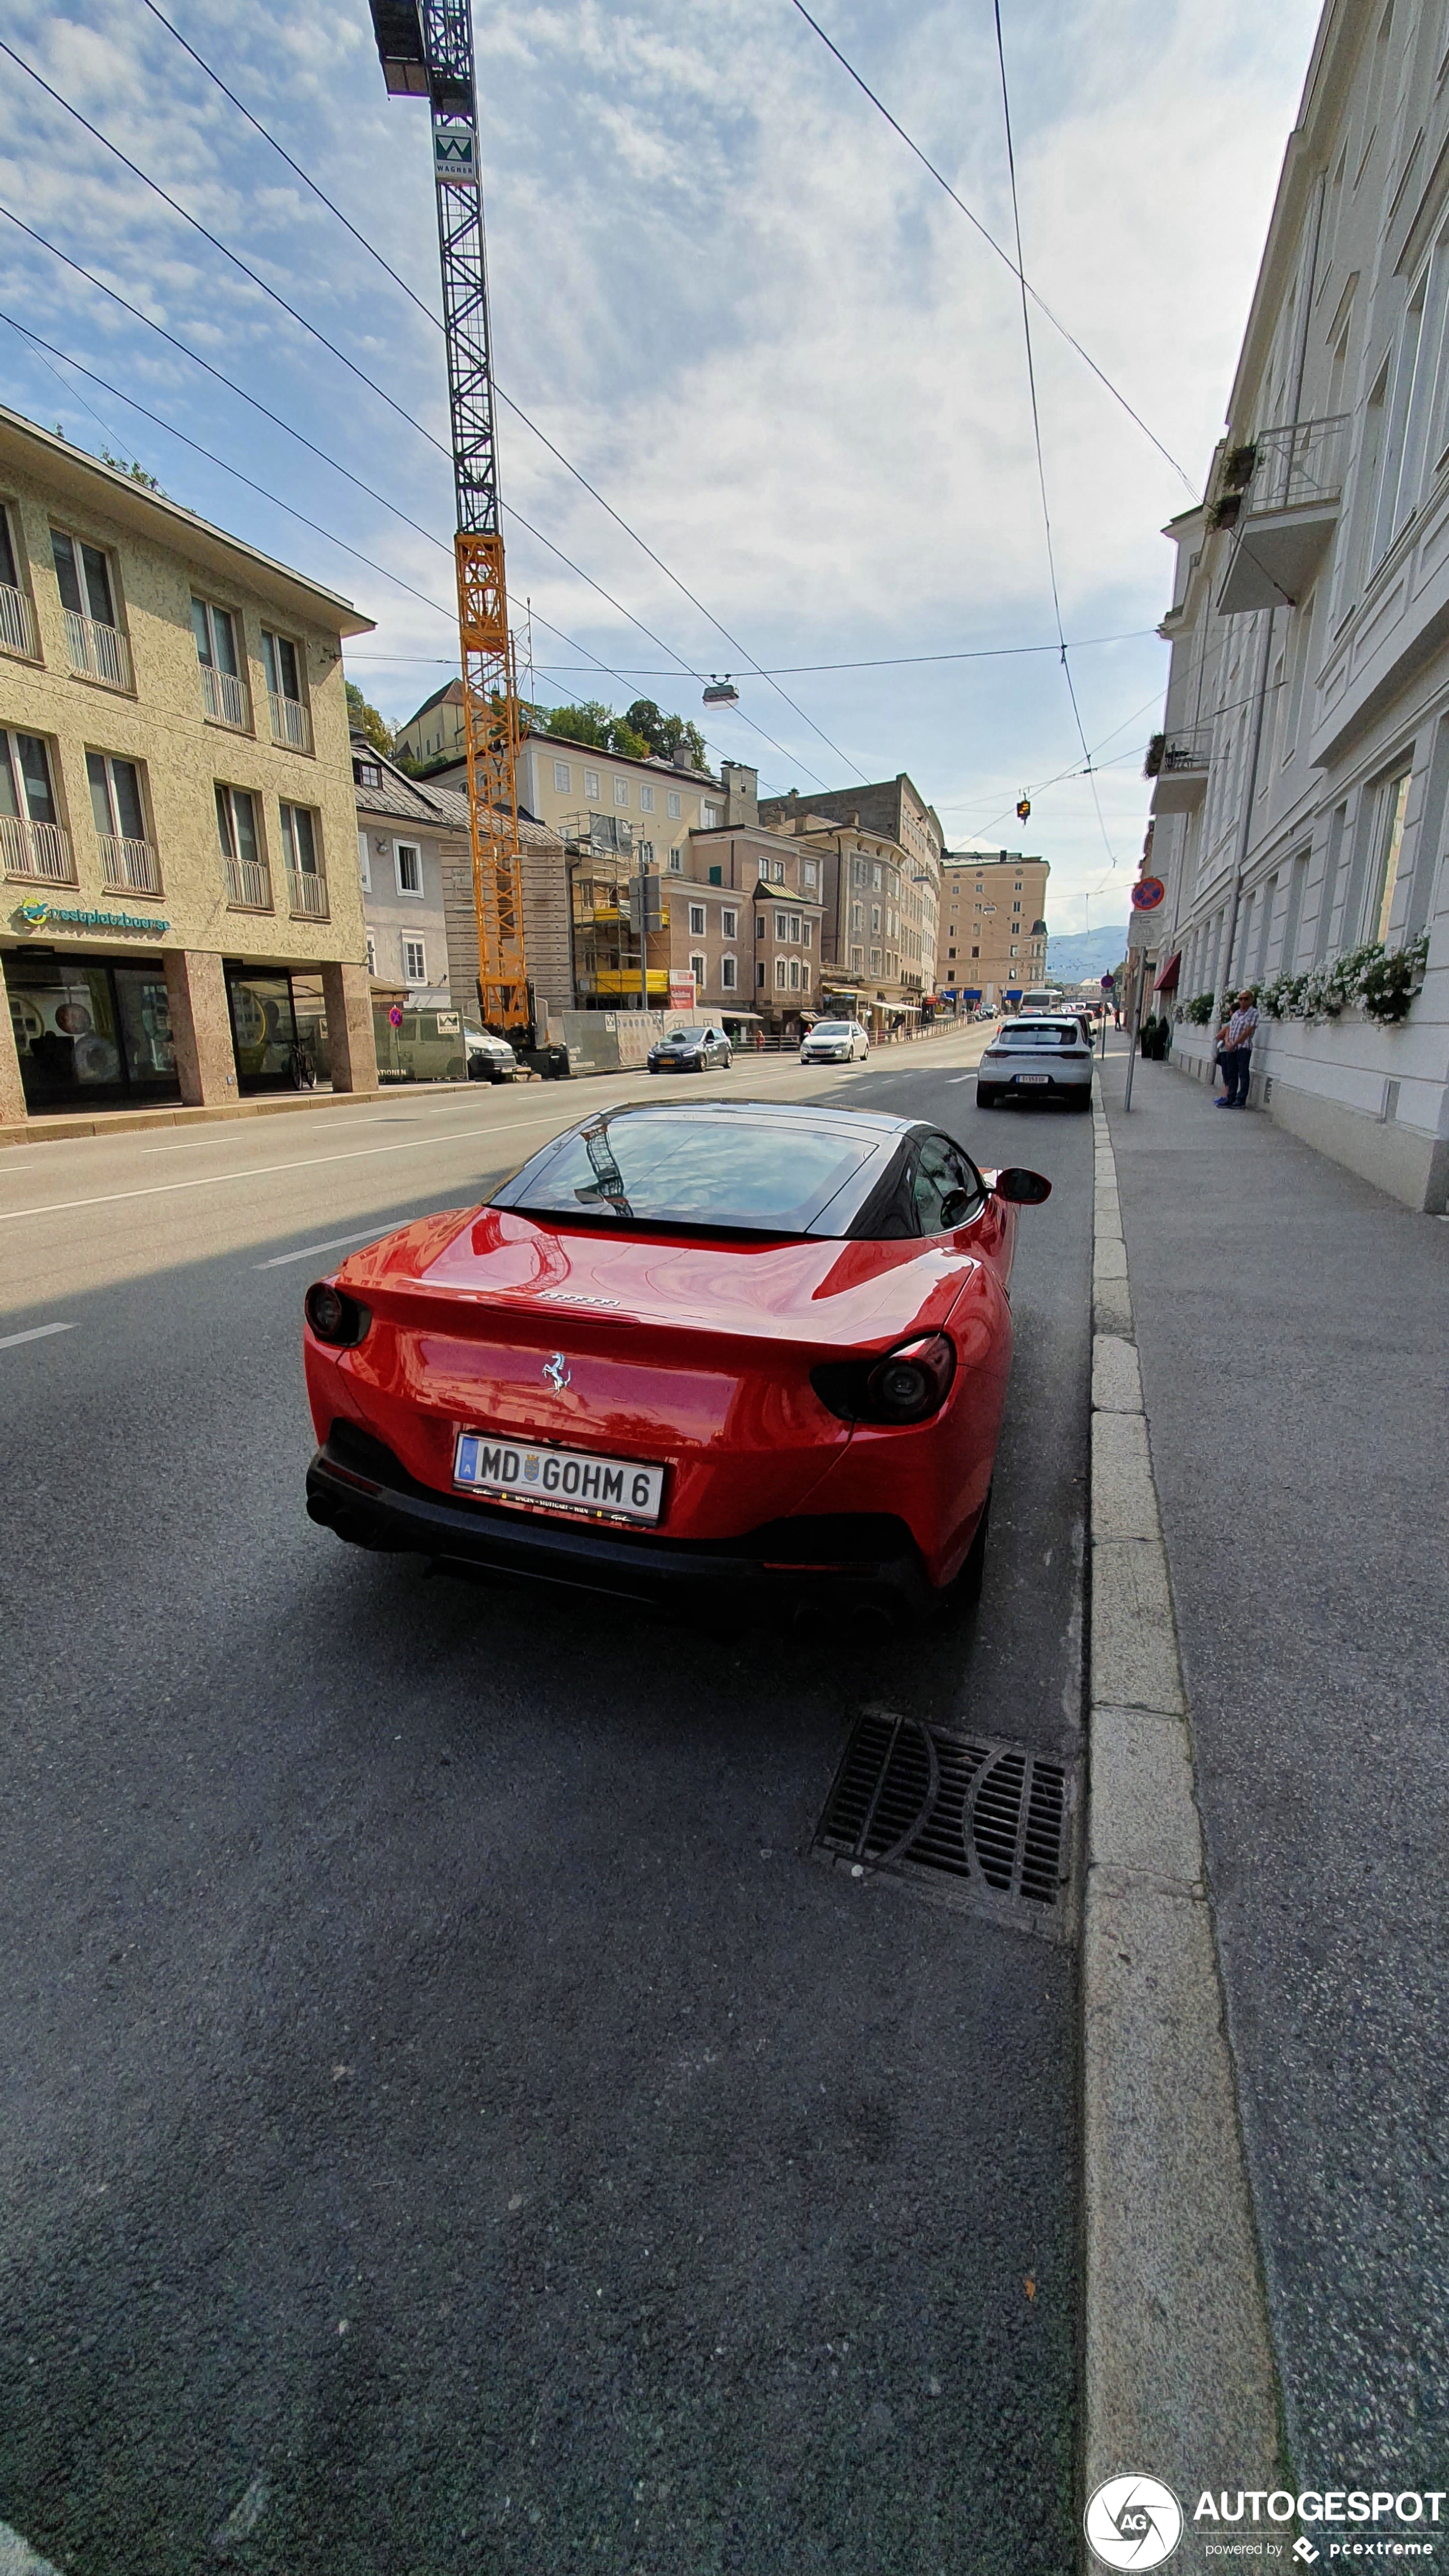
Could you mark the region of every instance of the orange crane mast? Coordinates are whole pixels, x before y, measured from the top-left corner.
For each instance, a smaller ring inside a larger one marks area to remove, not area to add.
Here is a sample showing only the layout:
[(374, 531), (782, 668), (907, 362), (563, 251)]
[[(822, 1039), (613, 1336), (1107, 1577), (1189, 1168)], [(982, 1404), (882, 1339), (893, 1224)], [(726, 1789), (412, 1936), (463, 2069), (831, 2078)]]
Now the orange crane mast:
[(389, 94), (426, 97), (431, 116), (457, 517), (455, 549), (473, 883), (479, 954), (478, 995), (485, 1026), (532, 1035), (532, 1013), (525, 960), (516, 778), (519, 714), (513, 646), (508, 624), (470, 0), (369, 0), (378, 50)]

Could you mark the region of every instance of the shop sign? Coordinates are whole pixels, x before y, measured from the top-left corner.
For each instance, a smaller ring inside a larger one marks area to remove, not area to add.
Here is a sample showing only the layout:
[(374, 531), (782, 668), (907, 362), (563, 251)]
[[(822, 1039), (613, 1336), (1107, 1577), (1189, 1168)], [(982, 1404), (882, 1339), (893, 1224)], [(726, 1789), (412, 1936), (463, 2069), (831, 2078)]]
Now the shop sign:
[(172, 926), (166, 918), (69, 907), (57, 907), (44, 899), (32, 898), (22, 903), (13, 917), (18, 926), (31, 930), (59, 926), (115, 931), (142, 932), (158, 937)]
[(669, 1008), (676, 1011), (693, 1012), (696, 1007), (696, 979), (692, 970), (678, 970), (670, 968), (668, 983)]

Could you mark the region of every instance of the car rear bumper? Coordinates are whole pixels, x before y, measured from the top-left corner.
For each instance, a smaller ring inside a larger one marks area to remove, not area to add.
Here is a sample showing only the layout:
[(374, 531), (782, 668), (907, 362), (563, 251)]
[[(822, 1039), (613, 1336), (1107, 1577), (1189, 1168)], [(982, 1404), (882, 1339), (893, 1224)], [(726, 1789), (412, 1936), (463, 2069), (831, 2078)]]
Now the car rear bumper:
[(308, 1468), (306, 1493), (308, 1516), (348, 1542), (384, 1552), (416, 1552), (451, 1568), (559, 1584), (647, 1602), (769, 1604), (791, 1607), (823, 1595), (904, 1617), (925, 1607), (934, 1596), (919, 1554), (904, 1524), (883, 1515), (838, 1515), (779, 1520), (737, 1539), (716, 1542), (676, 1540), (654, 1533), (583, 1524), (442, 1494), (413, 1480), (385, 1444), (338, 1421)]
[(1047, 1097), (1055, 1093), (1079, 1094), (1091, 1088), (1092, 1070), (1090, 1062), (1079, 1070), (1062, 1066), (1038, 1066), (1008, 1071), (983, 1062), (978, 1069), (978, 1083), (1003, 1093), (1020, 1091), (1023, 1096)]

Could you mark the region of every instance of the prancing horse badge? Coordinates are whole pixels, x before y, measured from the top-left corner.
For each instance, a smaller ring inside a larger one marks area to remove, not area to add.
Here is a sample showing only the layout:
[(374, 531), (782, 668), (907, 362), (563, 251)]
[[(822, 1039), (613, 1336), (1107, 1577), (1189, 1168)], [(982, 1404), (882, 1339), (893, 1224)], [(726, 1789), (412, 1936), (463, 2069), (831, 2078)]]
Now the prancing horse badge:
[(542, 1372), (544, 1379), (552, 1385), (556, 1391), (561, 1392), (571, 1384), (571, 1372), (566, 1365), (563, 1352), (555, 1352), (545, 1364)]

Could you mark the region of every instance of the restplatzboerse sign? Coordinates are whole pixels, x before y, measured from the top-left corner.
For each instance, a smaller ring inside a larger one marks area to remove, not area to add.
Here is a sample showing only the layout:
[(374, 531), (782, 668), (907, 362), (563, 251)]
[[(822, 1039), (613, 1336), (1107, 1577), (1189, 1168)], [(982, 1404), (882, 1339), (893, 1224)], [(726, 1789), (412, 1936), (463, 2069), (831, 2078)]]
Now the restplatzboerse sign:
[(13, 917), (19, 927), (29, 930), (58, 927), (146, 933), (156, 938), (172, 926), (166, 918), (75, 907), (58, 907), (41, 898), (31, 898), (22, 903)]

